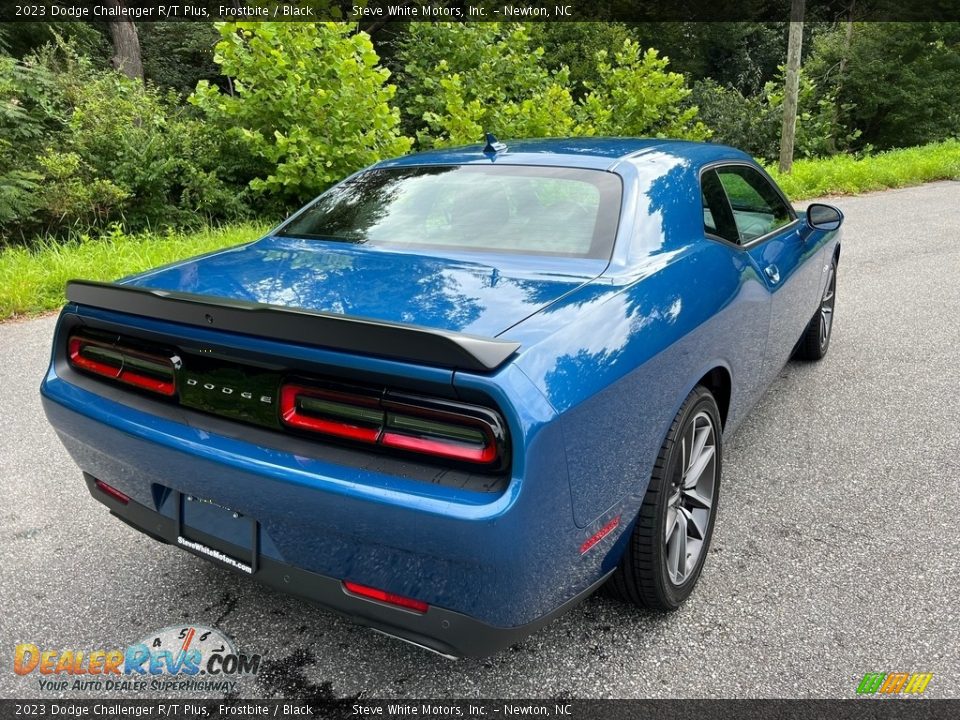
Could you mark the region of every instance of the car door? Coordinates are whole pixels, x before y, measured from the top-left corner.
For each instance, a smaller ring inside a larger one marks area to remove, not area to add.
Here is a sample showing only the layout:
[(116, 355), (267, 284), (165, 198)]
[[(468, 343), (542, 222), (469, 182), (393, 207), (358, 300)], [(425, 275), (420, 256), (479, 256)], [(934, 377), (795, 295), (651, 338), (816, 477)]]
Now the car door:
[(816, 249), (805, 242), (801, 224), (792, 208), (774, 184), (762, 173), (751, 165), (738, 163), (721, 165), (708, 170), (703, 179), (705, 197), (710, 187), (714, 197), (709, 218), (705, 210), (705, 227), (710, 235), (709, 220), (714, 222), (714, 233), (741, 247), (770, 296), (771, 313), (762, 374), (765, 381), (770, 382), (787, 360), (815, 309), (819, 281), (818, 262), (806, 262)]

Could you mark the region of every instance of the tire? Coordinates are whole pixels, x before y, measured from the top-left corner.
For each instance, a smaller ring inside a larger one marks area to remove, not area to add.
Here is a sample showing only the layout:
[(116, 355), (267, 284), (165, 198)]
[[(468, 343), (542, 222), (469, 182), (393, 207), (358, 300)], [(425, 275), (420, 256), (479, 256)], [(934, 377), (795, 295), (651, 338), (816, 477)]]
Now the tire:
[(821, 359), (827, 354), (832, 334), (836, 296), (837, 262), (835, 256), (831, 262), (827, 284), (819, 306), (803, 334), (794, 355), (798, 359), (810, 361), (817, 361)]
[[(704, 386), (697, 386), (685, 400), (670, 428), (659, 454), (626, 551), (607, 586), (614, 597), (650, 609), (669, 611), (677, 609), (692, 592), (700, 576), (711, 540), (719, 495), (722, 460), (722, 436), (719, 410), (712, 394)], [(696, 496), (678, 490), (680, 485), (695, 481)], [(698, 460), (708, 454), (701, 474), (690, 480)], [(702, 436), (701, 453), (691, 457), (689, 447), (696, 448)], [(685, 562), (682, 568), (678, 561), (682, 554)], [(681, 532), (685, 533), (682, 544), (678, 544)], [(699, 541), (691, 535), (700, 535)]]

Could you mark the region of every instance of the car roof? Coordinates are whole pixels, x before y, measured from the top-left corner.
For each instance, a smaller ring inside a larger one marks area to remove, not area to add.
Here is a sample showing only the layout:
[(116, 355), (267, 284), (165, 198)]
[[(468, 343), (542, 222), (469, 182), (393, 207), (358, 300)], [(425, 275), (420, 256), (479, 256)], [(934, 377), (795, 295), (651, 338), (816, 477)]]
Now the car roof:
[(373, 167), (379, 167), (495, 163), (518, 165), (542, 165), (610, 170), (625, 159), (655, 152), (664, 153), (684, 158), (697, 166), (720, 160), (751, 160), (749, 155), (737, 149), (719, 144), (669, 139), (592, 137), (588, 138), (561, 138), (518, 140), (506, 142), (506, 149), (496, 153), (483, 153), (484, 144), (430, 150), (383, 161)]

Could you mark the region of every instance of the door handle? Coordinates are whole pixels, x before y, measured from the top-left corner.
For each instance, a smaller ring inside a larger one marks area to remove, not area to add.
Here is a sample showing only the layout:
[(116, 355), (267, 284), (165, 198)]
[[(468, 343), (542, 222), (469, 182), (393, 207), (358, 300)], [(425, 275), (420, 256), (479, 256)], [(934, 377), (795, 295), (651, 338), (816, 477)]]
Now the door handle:
[(765, 273), (771, 282), (774, 284), (778, 283), (780, 279), (780, 274), (778, 269), (776, 265), (771, 264), (765, 268)]

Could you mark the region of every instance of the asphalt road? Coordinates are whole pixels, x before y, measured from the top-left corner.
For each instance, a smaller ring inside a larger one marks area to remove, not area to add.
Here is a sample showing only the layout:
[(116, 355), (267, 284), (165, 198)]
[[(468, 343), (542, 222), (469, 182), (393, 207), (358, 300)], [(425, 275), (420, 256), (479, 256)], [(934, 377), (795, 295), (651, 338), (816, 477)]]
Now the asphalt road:
[[(835, 201), (847, 215), (839, 280), (836, 331), (828, 358), (816, 365), (790, 363), (727, 447), (718, 527), (700, 586), (683, 609), (667, 617), (640, 611), (598, 596), (509, 651), (484, 661), (448, 661), (359, 627), (167, 546), (159, 545), (118, 522), (88, 496), (78, 472), (42, 416), (37, 389), (47, 361), (53, 318), (0, 325), (0, 383), (4, 419), (0, 430), (0, 697), (42, 697), (35, 677), (21, 678), (12, 673), (13, 646), (24, 641), (55, 649), (124, 647), (152, 630), (182, 623), (201, 623), (221, 628), (245, 651), (265, 653), (269, 664), (257, 683), (244, 685), (241, 696), (492, 697), (851, 697), (864, 672), (932, 671), (927, 696), (960, 698), (960, 491), (960, 372), (960, 182), (938, 184)], [(67, 697), (96, 697), (97, 693), (67, 692)]]

